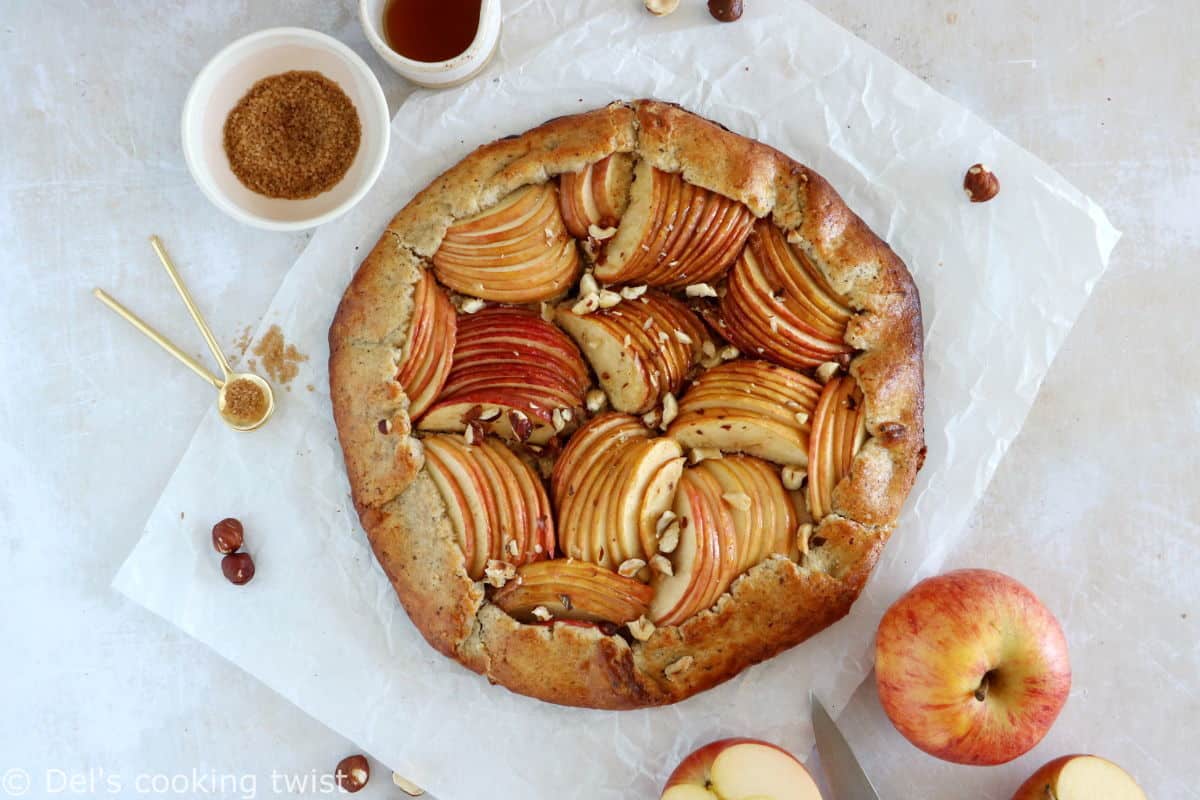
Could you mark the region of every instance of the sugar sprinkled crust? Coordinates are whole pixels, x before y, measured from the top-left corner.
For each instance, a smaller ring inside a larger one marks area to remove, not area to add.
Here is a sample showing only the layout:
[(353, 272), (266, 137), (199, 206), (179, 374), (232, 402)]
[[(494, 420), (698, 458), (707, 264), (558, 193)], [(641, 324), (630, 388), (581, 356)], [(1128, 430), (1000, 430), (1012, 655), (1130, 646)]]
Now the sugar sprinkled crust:
[[(924, 458), (922, 334), (918, 293), (905, 266), (819, 175), (771, 148), (667, 103), (642, 99), (550, 121), (522, 135), (485, 145), (445, 172), (398, 213), (360, 267), (341, 301), (329, 334), (331, 397), (355, 504), (374, 551), (414, 623), (435, 649), (514, 691), (551, 702), (588, 707), (622, 709), (673, 703), (713, 686), (811, 636), (846, 615), (867, 580)], [(818, 267), (855, 309), (845, 340), (859, 352), (848, 367), (866, 397), (868, 439), (833, 495), (833, 512), (814, 528), (810, 553), (798, 563), (783, 557), (769, 558), (738, 578), (716, 606), (676, 626), (660, 627), (644, 642), (565, 621), (522, 625), (486, 600), (483, 584), (469, 579), (442, 498), (424, 471), (420, 441), (412, 436), (405, 395), (394, 379), (412, 309), (413, 285), (452, 222), (489, 206), (516, 188), (578, 170), (615, 152), (631, 152), (663, 171), (681, 173), (685, 180), (743, 203), (758, 218), (769, 216)]]

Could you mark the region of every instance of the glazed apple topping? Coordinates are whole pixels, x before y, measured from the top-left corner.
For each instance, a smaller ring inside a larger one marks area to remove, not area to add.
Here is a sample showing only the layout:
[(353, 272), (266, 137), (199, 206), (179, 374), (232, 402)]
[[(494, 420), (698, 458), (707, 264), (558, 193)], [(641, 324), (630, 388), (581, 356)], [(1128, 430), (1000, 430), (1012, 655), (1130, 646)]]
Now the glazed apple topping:
[(559, 210), (557, 191), (552, 182), (519, 188), (489, 209), (451, 224), (432, 259), (433, 267), (439, 281), (458, 292), (487, 300), (514, 303), (526, 303), (555, 298), (565, 294), (578, 277), (581, 266), (575, 242), (568, 233)]
[(644, 160), (635, 165), (628, 207), (612, 237), (596, 261), (596, 277), (603, 281), (677, 288), (718, 279), (737, 258), (753, 226), (754, 217), (746, 207), (735, 201), (687, 182), (679, 174), (660, 171)]
[[(844, 339), (854, 312), (802, 244), (740, 204), (620, 153), (549, 182), (520, 188), (490, 207), (450, 225), (428, 271), (414, 285), (410, 328), (399, 351), (397, 376), (423, 444), (425, 471), (442, 498), (469, 577), (486, 585), (491, 601), (523, 624), (595, 624), (607, 635), (626, 625), (631, 642), (646, 642), (658, 627), (679, 625), (716, 604), (738, 577), (769, 558), (803, 559), (817, 543), (820, 520), (834, 510), (834, 494), (867, 438), (863, 393), (846, 368), (855, 351)], [(576, 239), (593, 266), (583, 272)]]

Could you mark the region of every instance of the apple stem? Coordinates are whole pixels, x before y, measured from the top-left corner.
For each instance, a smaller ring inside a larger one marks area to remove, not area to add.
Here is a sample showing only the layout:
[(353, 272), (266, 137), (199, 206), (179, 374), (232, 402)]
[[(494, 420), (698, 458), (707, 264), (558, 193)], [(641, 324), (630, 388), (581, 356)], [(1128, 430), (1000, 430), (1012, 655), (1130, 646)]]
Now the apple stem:
[(984, 675), (979, 686), (975, 691), (974, 695), (976, 699), (981, 702), (986, 701), (992, 675), (992, 671), (988, 670)]

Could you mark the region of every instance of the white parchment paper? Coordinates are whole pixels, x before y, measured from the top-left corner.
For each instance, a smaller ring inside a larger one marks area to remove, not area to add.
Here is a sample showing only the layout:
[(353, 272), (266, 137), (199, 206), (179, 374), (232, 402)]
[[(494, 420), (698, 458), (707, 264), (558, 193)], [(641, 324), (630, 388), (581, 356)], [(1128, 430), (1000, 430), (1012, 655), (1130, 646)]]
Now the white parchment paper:
[[(114, 586), (204, 642), (384, 762), (443, 797), (623, 798), (654, 795), (677, 758), (706, 740), (732, 734), (765, 737), (804, 755), (811, 746), (806, 690), (813, 688), (839, 709), (869, 670), (872, 632), (885, 606), (916, 579), (937, 571), (1024, 419), (1051, 361), (1103, 270), (1118, 236), (1101, 211), (1052, 169), (799, 0), (756, 0), (737, 25), (714, 24), (698, 1), (663, 19), (652, 19), (633, 2), (528, 0), (508, 5), (497, 61), (480, 78), (457, 90), (416, 93), (395, 115), (389, 161), (377, 186), (351, 214), (320, 229), (286, 278), (261, 325), (278, 324), (309, 358), (265, 429), (248, 435), (228, 431), (214, 412), (205, 417)], [(667, 709), (614, 713), (561, 708), (513, 696), (433, 652), (413, 628), (372, 556), (351, 506), (328, 401), (326, 332), (340, 293), (391, 215), (426, 183), (477, 145), (557, 116), (640, 95), (671, 100), (787, 152), (822, 173), (909, 265), (921, 290), (926, 332), (928, 460), (875, 574), (848, 618), (796, 648), (703, 695)], [(212, 522), (229, 514), (242, 518), (259, 572), (250, 585), (235, 588), (223, 579), (208, 537)], [(960, 187), (964, 169), (976, 161), (988, 162), (1003, 182), (1000, 197), (984, 206), (966, 203)]]

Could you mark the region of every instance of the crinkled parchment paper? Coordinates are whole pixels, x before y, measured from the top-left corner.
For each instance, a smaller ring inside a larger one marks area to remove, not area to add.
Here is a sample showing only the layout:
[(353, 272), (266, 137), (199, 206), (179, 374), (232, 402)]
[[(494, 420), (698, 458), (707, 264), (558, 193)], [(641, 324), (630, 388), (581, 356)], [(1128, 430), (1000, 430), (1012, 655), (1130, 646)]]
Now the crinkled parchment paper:
[[(654, 796), (671, 765), (694, 746), (721, 735), (763, 736), (804, 755), (811, 746), (806, 690), (816, 688), (835, 709), (843, 705), (869, 670), (873, 628), (887, 602), (915, 580), (938, 570), (1029, 409), (1047, 368), (1102, 272), (1118, 236), (1097, 206), (1030, 154), (798, 0), (756, 0), (737, 25), (713, 24), (698, 1), (663, 19), (652, 19), (633, 2), (528, 0), (508, 5), (500, 52), (489, 70), (464, 88), (414, 95), (394, 117), (390, 158), (379, 184), (351, 214), (321, 229), (285, 279), (261, 325), (278, 324), (309, 358), (267, 427), (250, 435), (229, 432), (213, 411), (205, 418), (115, 583), (120, 591), (181, 627), (383, 761), (444, 797), (628, 798)], [(342, 290), (391, 215), (432, 178), (484, 141), (524, 130), (548, 118), (642, 95), (668, 99), (781, 149), (822, 173), (909, 265), (921, 289), (926, 332), (928, 460), (872, 581), (850, 616), (821, 635), (711, 691), (669, 709), (616, 713), (560, 708), (515, 696), (434, 653), (411, 625), (369, 550), (349, 501), (326, 389), (327, 328)], [(246, 588), (222, 579), (207, 527), (226, 514), (241, 517), (259, 572)], [(964, 169), (978, 160), (990, 164), (1003, 182), (999, 199), (981, 206), (967, 203), (960, 187)]]

